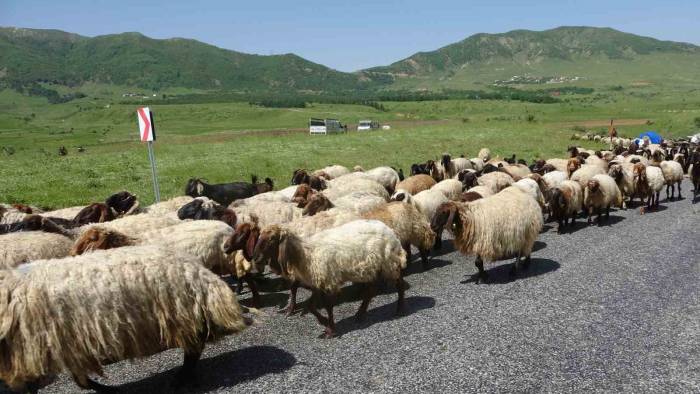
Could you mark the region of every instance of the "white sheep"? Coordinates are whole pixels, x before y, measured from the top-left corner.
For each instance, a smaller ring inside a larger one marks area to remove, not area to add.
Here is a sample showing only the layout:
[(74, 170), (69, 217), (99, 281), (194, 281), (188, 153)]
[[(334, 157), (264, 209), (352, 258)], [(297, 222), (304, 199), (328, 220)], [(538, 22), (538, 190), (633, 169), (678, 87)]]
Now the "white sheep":
[(609, 168), (608, 174), (615, 180), (623, 197), (623, 208), (628, 207), (625, 201), (625, 197), (631, 201), (636, 192), (633, 170), (634, 165), (630, 163), (621, 162), (611, 162)]
[[(395, 283), (399, 293), (397, 313), (403, 308), (404, 298), (404, 290), (402, 271), (406, 266), (406, 255), (397, 236), (382, 222), (371, 220), (358, 220), (316, 234), (304, 240), (282, 226), (271, 226), (264, 229), (261, 233), (253, 255), (253, 261), (268, 261), (272, 270), (286, 278), (298, 281), (313, 291), (309, 309), (325, 327), (324, 336), (331, 337), (335, 335), (335, 324), (333, 316), (335, 297), (345, 283), (350, 282), (363, 285), (363, 301), (357, 314), (358, 317), (363, 317), (372, 298), (376, 292), (377, 280), (382, 279)], [(328, 317), (322, 316), (317, 310), (317, 304), (320, 299), (328, 312)]]
[(340, 177), (329, 182), (329, 187), (322, 193), (332, 201), (345, 195), (357, 192), (366, 192), (386, 199), (390, 198), (387, 190), (384, 186), (373, 179), (367, 178), (364, 174), (366, 173), (351, 173), (351, 174)]
[(514, 179), (506, 173), (498, 171), (494, 171), (483, 175), (479, 177), (477, 181), (479, 185), (489, 187), (494, 194), (499, 192), (514, 183)]
[(543, 226), (542, 212), (536, 201), (516, 187), (509, 187), (489, 197), (468, 203), (448, 202), (441, 205), (430, 225), (438, 235), (444, 227), (455, 234), (454, 245), (465, 255), (476, 255), (475, 264), (478, 268), (477, 281), (487, 279), (487, 275), (483, 268), (483, 263), (513, 256), (518, 256), (511, 272), (515, 273), (519, 268), (520, 262), (523, 256), (525, 268), (529, 265), (532, 248)]
[(552, 216), (558, 223), (558, 232), (562, 233), (565, 227), (568, 223), (569, 217), (571, 220), (571, 226), (573, 226), (578, 212), (582, 209), (583, 199), (583, 191), (579, 183), (571, 180), (565, 180), (550, 190), (549, 197), (549, 206)]
[(567, 172), (567, 168), (568, 160), (566, 159), (557, 158), (553, 158), (545, 161), (545, 163), (550, 165), (554, 167), (557, 171)]
[(588, 182), (593, 176), (601, 174), (606, 174), (606, 170), (597, 165), (592, 165), (584, 164), (571, 175), (570, 180), (575, 181), (579, 183), (584, 190)]
[(337, 178), (350, 173), (350, 170), (346, 167), (339, 165), (331, 165), (315, 171), (311, 174), (317, 176), (321, 176), (325, 175), (328, 180)]
[(92, 381), (88, 376), (92, 374), (102, 375), (104, 364), (149, 356), (171, 348), (184, 348), (185, 364), (177, 376), (179, 384), (194, 379), (194, 369), (206, 342), (244, 329), (246, 324), (235, 296), (226, 283), (200, 265), (195, 257), (179, 251), (153, 247), (128, 247), (60, 259), (36, 261), (22, 270), (0, 270), (0, 309), (4, 321), (0, 328), (0, 378), (14, 390), (26, 389), (26, 385), (63, 372), (68, 372), (80, 388), (102, 391), (112, 389)]
[[(673, 200), (675, 192), (675, 186), (677, 183), (678, 189), (678, 198), (681, 199), (681, 184), (684, 177), (683, 167), (680, 163), (674, 160), (672, 161), (665, 161), (660, 162), (660, 167), (663, 175), (666, 186), (666, 193), (667, 199)], [(669, 197), (669, 188), (671, 189), (670, 199)]]
[(160, 229), (183, 223), (175, 214), (167, 214), (162, 216), (146, 214), (139, 214), (135, 215), (127, 216), (108, 222), (88, 224), (72, 230), (78, 236), (91, 228), (96, 227), (117, 231), (132, 236), (137, 237), (148, 231)]
[(412, 195), (404, 190), (397, 190), (390, 200), (395, 201), (402, 201), (414, 205), (426, 218), (430, 223), (439, 205), (448, 201), (447, 197), (440, 191), (430, 189), (421, 192), (415, 195)]
[(564, 181), (569, 179), (565, 171), (552, 171), (543, 175), (543, 178), (549, 189), (557, 187)]
[(364, 172), (354, 172), (334, 179), (329, 182), (329, 189), (340, 184), (350, 181), (354, 178), (363, 178), (372, 180), (378, 183), (384, 187), (388, 193), (392, 193), (395, 189), (396, 184), (399, 182), (399, 176), (396, 170), (390, 167), (377, 167)]
[(434, 190), (442, 192), (449, 200), (458, 200), (462, 193), (463, 189), (463, 184), (459, 180), (453, 179), (446, 179), (439, 182), (432, 186), (430, 190)]
[(606, 174), (598, 174), (591, 177), (588, 181), (584, 190), (584, 197), (583, 204), (588, 213), (588, 223), (592, 223), (592, 216), (595, 210), (598, 216), (597, 219), (599, 225), (601, 222), (602, 209), (606, 210), (606, 218), (609, 219), (609, 213), (611, 205), (622, 208), (622, 194), (614, 179), (610, 176)]
[(266, 201), (250, 201), (244, 205), (236, 206), (231, 208), (236, 214), (238, 222), (249, 222), (256, 220), (263, 226), (286, 223), (301, 217), (303, 210), (293, 203), (274, 201)]
[(34, 260), (56, 258), (64, 257), (68, 256), (73, 242), (71, 239), (63, 235), (39, 231), (27, 231), (6, 234), (0, 236), (0, 269), (11, 269), (23, 264)]
[(544, 196), (537, 182), (530, 178), (522, 178), (513, 184), (513, 186), (517, 187), (534, 199), (543, 210), (545, 206)]
[(485, 163), (489, 161), (491, 158), (491, 153), (489, 149), (487, 148), (481, 148), (477, 156), (480, 159)]
[(143, 213), (159, 216), (170, 214), (177, 212), (182, 206), (192, 201), (194, 197), (188, 196), (177, 196), (167, 200), (153, 204), (142, 209)]

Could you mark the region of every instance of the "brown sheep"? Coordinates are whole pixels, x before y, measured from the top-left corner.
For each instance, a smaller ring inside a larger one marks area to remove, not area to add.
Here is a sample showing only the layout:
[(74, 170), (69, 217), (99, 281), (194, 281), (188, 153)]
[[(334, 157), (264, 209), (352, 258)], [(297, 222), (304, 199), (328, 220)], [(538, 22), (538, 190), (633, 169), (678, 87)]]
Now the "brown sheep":
[(430, 175), (420, 174), (411, 176), (400, 182), (396, 185), (395, 190), (404, 190), (414, 195), (424, 190), (428, 190), (437, 183)]

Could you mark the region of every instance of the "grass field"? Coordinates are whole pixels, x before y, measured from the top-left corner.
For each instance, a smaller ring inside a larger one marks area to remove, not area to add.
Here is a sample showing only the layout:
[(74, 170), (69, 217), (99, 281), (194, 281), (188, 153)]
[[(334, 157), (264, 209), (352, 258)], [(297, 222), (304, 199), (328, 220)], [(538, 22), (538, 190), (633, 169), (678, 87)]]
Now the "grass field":
[[(603, 132), (607, 127), (589, 125), (603, 124), (610, 118), (627, 119), (629, 124), (618, 128), (622, 135), (632, 136), (649, 129), (658, 130), (665, 136), (685, 136), (695, 131), (694, 119), (700, 116), (700, 91), (687, 87), (629, 86), (622, 91), (597, 90), (592, 95), (563, 97), (564, 103), (538, 104), (507, 101), (383, 102), (388, 111), (381, 112), (367, 106), (315, 104), (303, 109), (273, 109), (256, 107), (243, 103), (163, 105), (151, 107), (155, 114), (158, 137), (155, 147), (163, 198), (181, 194), (188, 177), (202, 177), (213, 183), (249, 179), (251, 174), (273, 178), (278, 188), (286, 186), (294, 168), (315, 168), (334, 163), (350, 166), (358, 164), (366, 168), (381, 165), (389, 165), (407, 170), (412, 163), (434, 158), (443, 152), (471, 157), (484, 145), (500, 156), (515, 154), (529, 161), (534, 158), (562, 156), (576, 125), (588, 125), (592, 131)], [(7, 90), (0, 92), (0, 151), (1, 169), (0, 202), (22, 202), (52, 208), (101, 200), (112, 192), (124, 189), (137, 193), (146, 204), (153, 200), (146, 148), (137, 139), (135, 105), (123, 105), (110, 90), (92, 86), (88, 97), (64, 104), (49, 105), (41, 98), (23, 96)], [(309, 136), (304, 130), (309, 117), (333, 117), (352, 124), (363, 118), (374, 119), (392, 126), (392, 130), (329, 136)], [(58, 157), (57, 150), (62, 145), (69, 149), (68, 156)], [(86, 149), (85, 153), (77, 153), (78, 145)]]

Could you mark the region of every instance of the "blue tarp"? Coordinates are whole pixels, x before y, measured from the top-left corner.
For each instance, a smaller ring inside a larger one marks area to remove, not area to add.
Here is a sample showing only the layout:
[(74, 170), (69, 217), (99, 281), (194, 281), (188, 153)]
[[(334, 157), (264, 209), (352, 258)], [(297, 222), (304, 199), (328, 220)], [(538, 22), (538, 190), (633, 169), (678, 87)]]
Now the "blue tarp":
[(639, 139), (644, 139), (642, 138), (646, 136), (649, 137), (650, 142), (656, 144), (660, 144), (663, 140), (663, 139), (659, 134), (654, 131), (647, 131), (642, 133), (641, 133), (638, 138)]

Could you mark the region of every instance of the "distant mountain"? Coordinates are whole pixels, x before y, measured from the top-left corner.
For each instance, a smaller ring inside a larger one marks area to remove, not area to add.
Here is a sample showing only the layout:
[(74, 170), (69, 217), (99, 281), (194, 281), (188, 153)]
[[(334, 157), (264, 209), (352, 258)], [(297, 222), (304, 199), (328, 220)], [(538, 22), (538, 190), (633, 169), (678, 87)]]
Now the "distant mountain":
[(0, 28), (0, 79), (23, 82), (48, 81), (66, 85), (79, 85), (88, 81), (134, 86), (151, 89), (170, 87), (182, 87), (203, 89), (252, 90), (288, 89), (320, 91), (330, 89), (354, 89), (366, 85), (358, 74), (343, 73), (309, 61), (293, 54), (265, 56), (247, 54), (220, 48), (194, 40), (177, 38), (160, 40), (149, 38), (139, 33), (128, 33), (100, 36), (91, 38), (56, 30), (46, 30), (15, 28)]
[[(476, 34), (461, 41), (430, 52), (421, 52), (387, 66), (371, 68), (364, 71), (368, 77), (390, 76), (396, 79), (452, 78), (458, 80), (468, 77), (461, 74), (503, 69), (502, 77), (517, 72), (530, 73), (547, 72), (569, 74), (585, 72), (588, 65), (598, 65), (591, 72), (606, 72), (605, 66), (615, 64), (617, 68), (628, 65), (635, 77), (654, 77), (657, 70), (639, 70), (635, 63), (649, 59), (649, 63), (656, 63), (664, 56), (680, 56), (693, 60), (700, 60), (700, 47), (691, 44), (659, 40), (622, 32), (609, 28), (581, 27), (561, 27), (544, 31), (516, 30), (500, 34)], [(489, 73), (492, 77), (498, 73)]]

